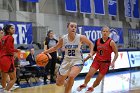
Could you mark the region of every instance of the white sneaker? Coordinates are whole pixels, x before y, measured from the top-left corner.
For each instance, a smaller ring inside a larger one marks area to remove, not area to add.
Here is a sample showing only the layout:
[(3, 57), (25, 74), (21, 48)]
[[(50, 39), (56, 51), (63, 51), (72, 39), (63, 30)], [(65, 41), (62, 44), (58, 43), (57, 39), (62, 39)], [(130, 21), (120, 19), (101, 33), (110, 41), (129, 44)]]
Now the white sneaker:
[(83, 89), (87, 87), (87, 86), (83, 84), (81, 85), (77, 88), (77, 91), (79, 92)]
[(20, 87), (19, 86), (15, 86), (15, 85), (9, 90), (12, 91), (16, 89)]
[(0, 89), (2, 89), (2, 85), (0, 85)]
[(39, 78), (39, 81), (41, 82), (45, 81), (43, 79)]
[(4, 90), (4, 93), (13, 93), (10, 91)]

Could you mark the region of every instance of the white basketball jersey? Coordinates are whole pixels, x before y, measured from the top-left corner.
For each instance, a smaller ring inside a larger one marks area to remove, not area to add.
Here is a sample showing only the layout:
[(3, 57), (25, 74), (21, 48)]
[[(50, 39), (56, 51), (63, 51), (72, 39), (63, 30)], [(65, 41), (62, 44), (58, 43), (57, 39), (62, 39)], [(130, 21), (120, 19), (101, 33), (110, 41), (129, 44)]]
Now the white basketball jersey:
[(80, 34), (76, 34), (75, 39), (73, 41), (69, 41), (68, 36), (68, 34), (67, 34), (63, 36), (63, 46), (65, 49), (65, 58), (71, 58), (78, 59), (82, 59), (81, 52), (81, 47), (80, 38)]

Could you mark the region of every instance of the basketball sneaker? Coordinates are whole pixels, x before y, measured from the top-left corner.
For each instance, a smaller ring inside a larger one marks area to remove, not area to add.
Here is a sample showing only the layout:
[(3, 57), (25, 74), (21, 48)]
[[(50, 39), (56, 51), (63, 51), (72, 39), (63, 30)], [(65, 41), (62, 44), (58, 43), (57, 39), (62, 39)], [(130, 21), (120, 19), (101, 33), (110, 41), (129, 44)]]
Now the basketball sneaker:
[(13, 85), (13, 87), (9, 90), (12, 91), (16, 89), (20, 87), (19, 86)]
[(4, 90), (4, 93), (13, 93), (10, 91)]
[(86, 85), (83, 84), (81, 85), (77, 88), (77, 92), (78, 90), (79, 92), (83, 89), (86, 88)]
[(84, 93), (91, 93), (95, 90), (94, 89), (93, 87), (89, 87), (87, 91)]

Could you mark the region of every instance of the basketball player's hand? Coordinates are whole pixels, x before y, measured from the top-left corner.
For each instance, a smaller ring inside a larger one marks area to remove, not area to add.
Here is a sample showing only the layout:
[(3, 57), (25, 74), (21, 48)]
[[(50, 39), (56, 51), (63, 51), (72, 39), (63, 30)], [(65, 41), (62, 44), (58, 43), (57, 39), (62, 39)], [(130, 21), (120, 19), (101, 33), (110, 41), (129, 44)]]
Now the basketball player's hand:
[(93, 55), (89, 53), (87, 57), (85, 59), (84, 57), (84, 62), (88, 60), (90, 58), (94, 58), (91, 56)]
[(15, 52), (13, 57), (14, 57), (15, 60), (18, 56), (18, 53)]
[(51, 58), (52, 60), (52, 57), (48, 52), (47, 54), (50, 60)]
[(87, 54), (91, 57), (92, 57), (92, 54), (91, 53)]
[(88, 60), (87, 58), (84, 58), (83, 62), (84, 60), (84, 62)]
[(45, 52), (41, 52), (43, 54), (47, 54)]
[(18, 49), (17, 48), (18, 52), (22, 52), (20, 51), (22, 50)]
[(111, 62), (110, 68), (111, 67), (113, 70), (115, 67), (115, 62)]

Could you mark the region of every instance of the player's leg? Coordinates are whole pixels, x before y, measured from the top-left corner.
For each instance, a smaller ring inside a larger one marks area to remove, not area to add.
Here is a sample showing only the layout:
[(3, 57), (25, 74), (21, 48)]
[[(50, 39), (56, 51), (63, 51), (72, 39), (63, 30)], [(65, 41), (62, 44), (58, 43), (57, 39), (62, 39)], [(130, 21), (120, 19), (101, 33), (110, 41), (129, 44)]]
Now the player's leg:
[(65, 81), (65, 80), (67, 77), (67, 75), (62, 75), (58, 72), (56, 79), (56, 84), (57, 86), (61, 86), (64, 85)]
[(96, 69), (91, 66), (89, 71), (85, 78), (84, 84), (87, 85), (90, 80), (92, 77), (97, 71), (97, 69)]
[(2, 78), (1, 83), (4, 90), (6, 87), (7, 80), (8, 76), (8, 73), (7, 73), (9, 70), (11, 62), (11, 60), (9, 60), (8, 56), (3, 56), (2, 58), (1, 56), (1, 61), (5, 60), (5, 62), (1, 62), (1, 69), (2, 73), (1, 71)]
[(92, 93), (93, 92), (95, 87), (99, 85), (104, 76), (103, 74), (99, 73), (97, 77), (96, 78), (96, 79), (91, 87), (89, 87), (87, 91), (84, 93)]
[(84, 87), (85, 89), (88, 83), (92, 77), (97, 71), (99, 67), (99, 63), (96, 61), (94, 61), (91, 66), (88, 73), (85, 78), (84, 83), (85, 84), (80, 85), (77, 89), (77, 91), (81, 91)]
[(16, 70), (13, 71), (15, 72), (12, 72), (8, 73), (8, 74), (10, 78), (10, 82), (9, 80), (8, 84), (5, 89), (8, 91), (12, 88), (16, 81)]
[(89, 93), (93, 91), (95, 87), (99, 85), (101, 81), (104, 77), (106, 73), (107, 73), (110, 65), (110, 63), (100, 63), (99, 73), (97, 77), (96, 78), (96, 79), (91, 87), (89, 87), (86, 93)]
[(66, 79), (68, 75), (70, 70), (69, 71), (70, 67), (70, 65), (69, 67), (70, 63), (70, 62), (66, 60), (68, 59), (64, 59), (61, 65), (60, 64), (60, 68), (58, 70), (56, 80), (56, 85), (60, 86), (64, 85), (65, 81), (65, 79)]
[(75, 77), (80, 73), (81, 69), (79, 66), (73, 66), (71, 69), (69, 74), (68, 77), (67, 83), (65, 87), (65, 93), (71, 93), (71, 91), (74, 81)]
[(97, 71), (96, 69), (91, 66), (89, 71), (85, 78), (84, 83), (85, 84), (80, 85), (77, 89), (77, 91), (81, 91), (84, 87), (85, 89), (88, 83), (92, 77)]
[(92, 87), (94, 88), (99, 85), (101, 81), (104, 77), (104, 75), (100, 73), (99, 73), (97, 77), (96, 78), (96, 79), (93, 84)]
[(3, 72), (1, 72), (1, 76), (2, 76), (1, 80), (1, 84), (4, 90), (6, 87), (6, 83), (8, 75), (7, 73)]

